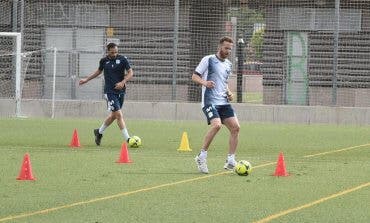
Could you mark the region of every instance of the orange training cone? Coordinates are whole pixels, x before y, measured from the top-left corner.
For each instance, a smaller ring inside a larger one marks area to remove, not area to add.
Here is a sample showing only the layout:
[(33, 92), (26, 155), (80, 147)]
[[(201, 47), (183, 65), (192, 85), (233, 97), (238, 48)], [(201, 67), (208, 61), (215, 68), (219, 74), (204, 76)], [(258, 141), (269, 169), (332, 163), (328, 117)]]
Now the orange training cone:
[(73, 135), (69, 146), (72, 147), (79, 147), (81, 146), (80, 143), (78, 136), (77, 129), (74, 129)]
[(289, 176), (289, 174), (286, 170), (285, 162), (284, 161), (284, 157), (282, 152), (280, 152), (275, 171), (274, 176)]
[(27, 152), (24, 156), (23, 161), (19, 175), (16, 179), (19, 180), (35, 180), (34, 176), (33, 178), (31, 163), (30, 160), (29, 155)]
[(121, 151), (119, 159), (115, 162), (117, 163), (132, 163), (132, 162), (129, 157), (127, 146), (126, 142), (124, 142), (121, 147)]

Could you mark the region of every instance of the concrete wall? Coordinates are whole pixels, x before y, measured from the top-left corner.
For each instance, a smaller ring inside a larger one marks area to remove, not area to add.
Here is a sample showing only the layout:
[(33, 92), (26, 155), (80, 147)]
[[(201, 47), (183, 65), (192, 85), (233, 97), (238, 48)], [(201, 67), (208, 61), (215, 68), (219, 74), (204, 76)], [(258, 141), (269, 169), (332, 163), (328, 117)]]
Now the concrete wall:
[[(370, 107), (370, 88), (337, 88), (337, 106), (356, 107)], [(314, 87), (310, 86), (309, 89), (309, 97), (310, 105), (317, 105), (332, 104), (332, 88), (328, 87)]]
[[(353, 107), (335, 107), (313, 106), (295, 106), (273, 105), (252, 105), (244, 104), (233, 104), (239, 119), (242, 122), (256, 122), (279, 123), (301, 123), (305, 124), (316, 123), (359, 125), (370, 125), (370, 107), (365, 108)], [(195, 103), (135, 102), (129, 101), (125, 102), (123, 111), (126, 118), (131, 119), (179, 120), (206, 120), (200, 108), (200, 103)], [(107, 115), (106, 106), (104, 101), (56, 101), (55, 114), (55, 118), (68, 117), (103, 118)], [(51, 117), (51, 100), (22, 100), (22, 111), (20, 115), (30, 117)], [(15, 113), (15, 104), (14, 100), (0, 99), (0, 117), (13, 117)]]
[[(242, 82), (242, 91), (245, 92), (261, 93), (263, 92), (262, 75), (243, 75)], [(231, 75), (228, 82), (229, 89), (234, 92), (238, 91), (237, 90), (237, 76), (235, 75)]]

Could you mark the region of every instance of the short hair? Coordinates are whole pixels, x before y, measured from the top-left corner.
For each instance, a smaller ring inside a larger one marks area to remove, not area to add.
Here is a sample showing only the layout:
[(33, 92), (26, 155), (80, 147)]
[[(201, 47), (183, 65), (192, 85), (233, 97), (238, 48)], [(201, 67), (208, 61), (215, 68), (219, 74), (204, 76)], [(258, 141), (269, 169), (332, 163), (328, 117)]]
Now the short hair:
[(117, 44), (113, 43), (110, 43), (108, 45), (107, 43), (107, 48), (108, 52), (111, 48), (113, 48), (117, 47)]
[(222, 37), (219, 41), (219, 44), (222, 44), (224, 42), (234, 43), (231, 37), (227, 36)]

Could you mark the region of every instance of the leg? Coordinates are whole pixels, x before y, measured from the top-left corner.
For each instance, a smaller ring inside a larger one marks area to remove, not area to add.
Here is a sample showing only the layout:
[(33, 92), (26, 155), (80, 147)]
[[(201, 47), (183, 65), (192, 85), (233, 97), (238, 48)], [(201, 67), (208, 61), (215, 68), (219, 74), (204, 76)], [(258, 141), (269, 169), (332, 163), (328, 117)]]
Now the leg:
[(210, 128), (206, 134), (204, 138), (203, 144), (202, 148), (200, 152), (195, 158), (196, 163), (199, 171), (202, 173), (209, 173), (206, 160), (207, 156), (207, 152), (209, 147), (215, 136), (220, 129), (222, 125), (221, 120), (217, 111), (215, 107), (211, 105), (207, 106), (206, 106), (202, 109), (207, 118), (207, 121), (210, 126)]
[(116, 119), (114, 113), (113, 115), (113, 111), (105, 120), (104, 123), (107, 128), (115, 119)]
[(115, 118), (114, 114), (111, 113), (104, 121), (100, 128), (96, 130), (98, 131), (98, 133), (102, 135), (106, 128), (110, 126), (110, 125), (115, 119)]
[(114, 117), (117, 121), (117, 124), (120, 129), (121, 130), (125, 128), (126, 128), (126, 126), (123, 118), (122, 111), (120, 110), (119, 110), (112, 112), (112, 113)]
[(120, 93), (120, 94), (106, 94), (108, 109), (112, 111), (111, 116), (106, 119), (105, 124), (109, 125), (115, 120), (117, 120), (117, 124), (121, 131), (126, 142), (130, 138), (124, 121), (123, 116), (121, 109), (123, 105), (124, 99), (124, 93)]
[(222, 126), (221, 119), (219, 118), (215, 118), (211, 120), (210, 123), (211, 128), (209, 129), (204, 138), (203, 144), (202, 148), (206, 151), (207, 151), (211, 143), (215, 136), (221, 128)]
[(117, 124), (121, 131), (125, 140), (125, 141), (129, 142), (128, 141), (130, 137), (124, 121), (122, 111), (120, 110), (116, 110), (118, 111), (111, 112), (114, 114), (116, 121), (117, 119)]
[(203, 146), (201, 152), (195, 157), (195, 161), (197, 165), (198, 169), (201, 173), (205, 173), (205, 174), (209, 173), (206, 160), (207, 156), (207, 153), (209, 146), (217, 133), (220, 129), (222, 125), (221, 122), (220, 118), (213, 118), (210, 122), (211, 127), (206, 134), (204, 138)]
[(99, 129), (99, 134), (103, 134), (104, 130), (109, 126), (110, 126), (112, 122), (116, 119), (115, 111), (119, 110), (120, 109), (119, 104), (119, 100), (118, 100), (116, 95), (114, 94), (107, 94), (106, 93), (105, 98), (107, 102), (107, 107), (111, 112), (111, 114), (105, 119), (103, 123)]
[(228, 128), (230, 132), (229, 143), (229, 154), (235, 154), (237, 148), (238, 142), (239, 133), (240, 127), (238, 120), (236, 116), (232, 117), (231, 117), (224, 119), (224, 125)]
[(107, 106), (110, 111), (112, 111), (110, 115), (108, 115), (106, 119), (104, 121), (99, 129), (94, 129), (95, 141), (96, 145), (98, 145), (98, 147), (101, 143), (101, 140), (103, 136), (103, 133), (107, 127), (111, 125), (111, 124), (116, 118), (116, 116), (114, 112), (118, 107), (117, 104), (117, 100), (114, 94), (107, 94), (105, 95), (107, 102)]

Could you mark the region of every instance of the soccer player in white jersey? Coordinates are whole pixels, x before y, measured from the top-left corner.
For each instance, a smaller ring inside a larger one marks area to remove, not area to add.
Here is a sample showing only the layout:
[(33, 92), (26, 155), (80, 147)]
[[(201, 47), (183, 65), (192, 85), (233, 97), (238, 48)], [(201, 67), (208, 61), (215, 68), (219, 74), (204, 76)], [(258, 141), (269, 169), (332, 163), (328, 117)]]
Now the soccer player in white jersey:
[(195, 158), (198, 169), (202, 173), (209, 173), (207, 165), (207, 152), (212, 141), (222, 126), (222, 124), (226, 126), (230, 132), (228, 153), (224, 167), (224, 169), (233, 170), (236, 164), (235, 158), (235, 154), (237, 147), (240, 127), (239, 122), (233, 109), (229, 102), (233, 100), (233, 95), (228, 87), (228, 80), (232, 70), (232, 64), (227, 58), (231, 53), (233, 45), (233, 40), (229, 37), (222, 37), (219, 42), (218, 51), (216, 54), (205, 56), (196, 68), (192, 76), (192, 80), (196, 83), (202, 85), (202, 109), (207, 119), (208, 124), (210, 127), (204, 138), (202, 148), (200, 152)]

